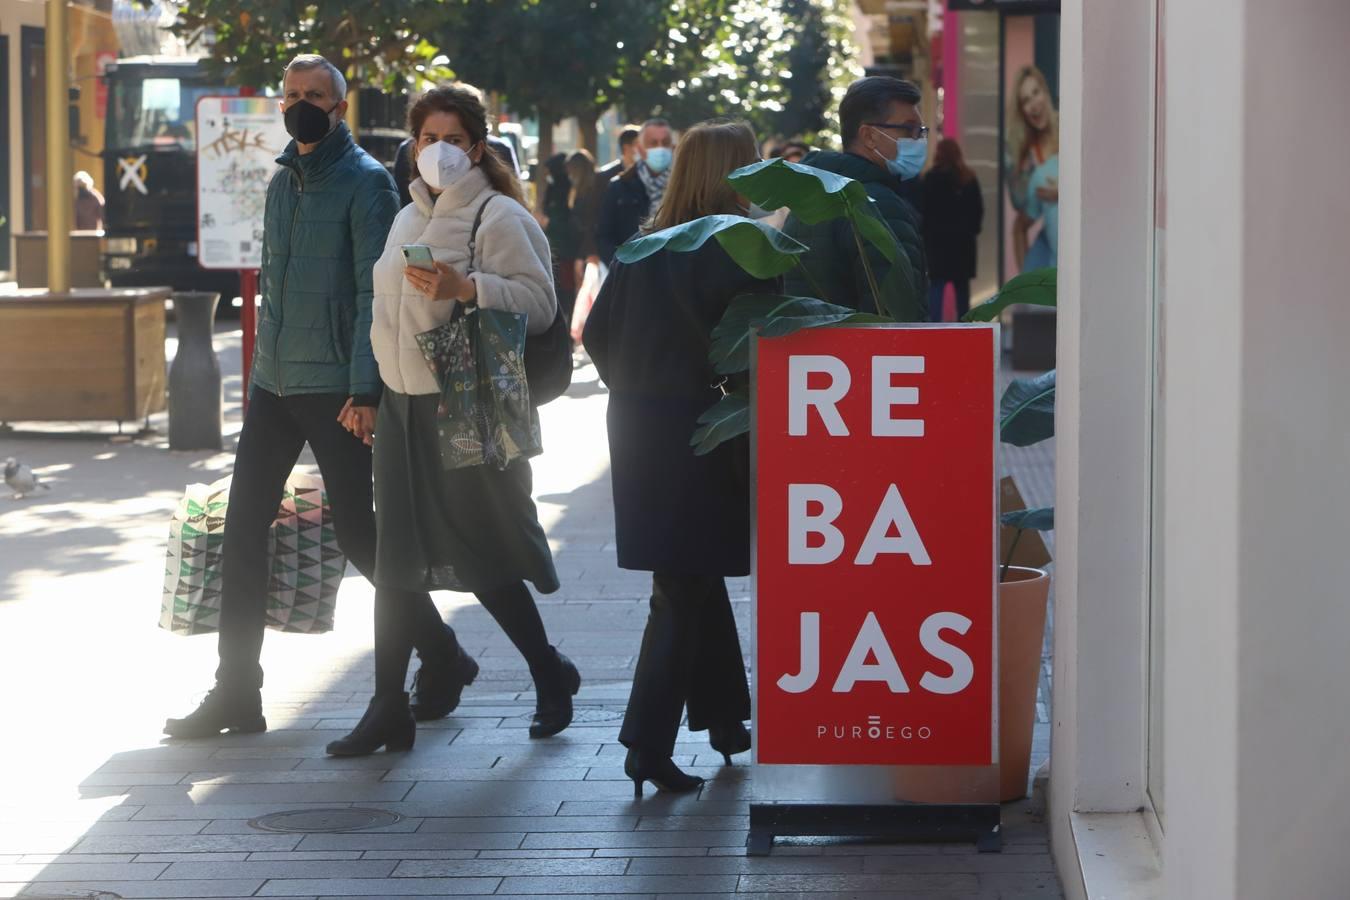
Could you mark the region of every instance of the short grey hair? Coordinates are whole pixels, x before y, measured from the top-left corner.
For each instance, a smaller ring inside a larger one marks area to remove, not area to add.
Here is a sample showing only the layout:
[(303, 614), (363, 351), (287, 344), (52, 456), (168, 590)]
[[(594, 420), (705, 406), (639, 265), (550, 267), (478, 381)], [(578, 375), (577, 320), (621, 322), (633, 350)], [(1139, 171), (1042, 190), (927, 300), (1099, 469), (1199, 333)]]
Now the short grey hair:
[(342, 71), (320, 54), (301, 54), (292, 59), (284, 69), (283, 77), (293, 71), (304, 71), (318, 69), (324, 70), (329, 74), (335, 93), (335, 97), (340, 100), (346, 98), (347, 92), (347, 83)]

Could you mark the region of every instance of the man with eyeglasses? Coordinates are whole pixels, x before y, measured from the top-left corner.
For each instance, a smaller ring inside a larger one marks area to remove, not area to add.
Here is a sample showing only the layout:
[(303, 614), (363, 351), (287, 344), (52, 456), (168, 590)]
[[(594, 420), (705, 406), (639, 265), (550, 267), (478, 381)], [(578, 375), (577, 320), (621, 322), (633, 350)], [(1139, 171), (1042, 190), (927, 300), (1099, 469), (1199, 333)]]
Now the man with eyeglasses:
[(841, 219), (810, 226), (790, 215), (783, 230), (810, 248), (803, 261), (808, 273), (795, 269), (786, 276), (788, 294), (815, 297), (870, 313), (877, 310), (869, 266), (886, 311), (898, 306), (900, 321), (927, 321), (927, 278), (919, 212), (904, 196), (927, 162), (927, 130), (919, 110), (920, 90), (912, 83), (887, 76), (868, 76), (851, 84), (839, 109), (845, 153), (818, 150), (806, 155), (801, 164), (842, 175), (860, 182), (873, 202), (872, 209), (890, 228), (904, 257), (891, 264), (879, 250), (865, 243), (861, 252), (849, 221)]

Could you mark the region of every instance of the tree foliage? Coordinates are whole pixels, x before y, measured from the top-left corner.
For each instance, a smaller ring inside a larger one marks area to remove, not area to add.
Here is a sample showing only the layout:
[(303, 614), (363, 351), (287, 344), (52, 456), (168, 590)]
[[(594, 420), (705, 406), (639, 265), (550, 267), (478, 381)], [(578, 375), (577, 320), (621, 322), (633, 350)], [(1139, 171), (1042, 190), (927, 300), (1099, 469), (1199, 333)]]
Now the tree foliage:
[(369, 84), (394, 89), (412, 84), (418, 76), (441, 77), (449, 73), (433, 64), (439, 50), (421, 36), (451, 11), (450, 5), (436, 0), (382, 0), (378, 3), (358, 4), (348, 0), (311, 0), (302, 3), (285, 0), (251, 0), (246, 5), (233, 0), (195, 0), (182, 6), (173, 31), (191, 44), (203, 38), (211, 46), (206, 68), (229, 83), (256, 88), (279, 85), (285, 64), (298, 53), (318, 52), (343, 69), (351, 85)]

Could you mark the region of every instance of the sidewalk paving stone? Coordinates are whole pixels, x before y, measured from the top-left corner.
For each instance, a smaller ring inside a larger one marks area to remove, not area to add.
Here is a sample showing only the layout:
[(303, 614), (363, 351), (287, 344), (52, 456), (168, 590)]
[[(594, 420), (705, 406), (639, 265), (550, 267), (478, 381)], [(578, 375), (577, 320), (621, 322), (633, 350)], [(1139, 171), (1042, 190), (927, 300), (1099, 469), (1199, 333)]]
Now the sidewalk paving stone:
[[(47, 634), (80, 622), (67, 653), (83, 659), (116, 659), (95, 678), (68, 673), (88, 701), (80, 717), (51, 718), (48, 753), (25, 747), (19, 766), (0, 772), (0, 896), (79, 896), (104, 891), (126, 898), (237, 898), (556, 897), (901, 897), (937, 900), (1059, 900), (1044, 827), (1009, 806), (1003, 854), (978, 855), (970, 844), (908, 845), (820, 838), (782, 839), (768, 858), (745, 857), (749, 799), (763, 795), (746, 754), (727, 770), (702, 735), (679, 729), (674, 761), (710, 781), (693, 795), (632, 794), (617, 737), (646, 617), (650, 575), (616, 569), (605, 441), (605, 395), (595, 389), (594, 369), (582, 367), (574, 394), (540, 411), (551, 451), (535, 460), (535, 493), (564, 587), (539, 602), (552, 641), (576, 661), (583, 675), (576, 724), (554, 739), (532, 742), (524, 733), (535, 704), (528, 668), (492, 620), (469, 596), (434, 595), (482, 671), (453, 715), (421, 726), (412, 752), (332, 760), (323, 749), (357, 722), (372, 691), (371, 587), (355, 573), (343, 582), (336, 630), (324, 636), (268, 635), (264, 652), (266, 733), (191, 742), (165, 742), (157, 732), (164, 716), (180, 714), (203, 696), (214, 666), (214, 637), (180, 638), (154, 629), (168, 516), (189, 481), (211, 481), (230, 470), (231, 453), (171, 453), (160, 435), (114, 444), (109, 433), (91, 438), (0, 434), (0, 456), (13, 454), (38, 466), (53, 492), (0, 511), (0, 635)], [(269, 812), (365, 807), (402, 817), (380, 828), (340, 833), (273, 833), (252, 824)], [(1053, 500), (1053, 445), (1003, 454), (1031, 506)], [(227, 383), (227, 436), (238, 435), (238, 329), (226, 323), (217, 332)], [(728, 585), (743, 644), (749, 648), (750, 582), (733, 578)]]

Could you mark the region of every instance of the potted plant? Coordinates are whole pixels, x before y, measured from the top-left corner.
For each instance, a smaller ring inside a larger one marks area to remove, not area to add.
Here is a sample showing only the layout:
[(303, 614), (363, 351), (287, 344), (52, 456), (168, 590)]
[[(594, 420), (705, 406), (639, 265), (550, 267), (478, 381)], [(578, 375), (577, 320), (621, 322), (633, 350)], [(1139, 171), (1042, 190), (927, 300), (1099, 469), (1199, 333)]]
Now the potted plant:
[[(923, 308), (918, 281), (900, 242), (874, 210), (862, 184), (842, 176), (776, 158), (739, 169), (727, 178), (739, 193), (769, 212), (786, 206), (807, 225), (847, 218), (859, 252), (877, 314), (863, 313), (820, 297), (748, 294), (734, 299), (712, 334), (709, 359), (717, 374), (733, 377), (723, 397), (703, 414), (691, 441), (696, 454), (706, 454), (724, 442), (749, 432), (751, 411), (746, 377), (750, 362), (750, 344), (755, 336), (778, 337), (806, 328), (913, 321), (909, 311)], [(1007, 784), (1021, 783), (1012, 799), (1024, 795), (1048, 584), (1046, 572), (1010, 566), (1010, 558), (1000, 566), (1000, 696), (1016, 704), (1006, 712), (1000, 700), (1000, 723), (1027, 722), (1024, 729), (1000, 729), (1000, 758), (1004, 760)], [(764, 222), (731, 214), (705, 217), (628, 242), (616, 254), (621, 262), (632, 263), (663, 249), (688, 253), (715, 239), (739, 266), (756, 278), (774, 278), (797, 267), (812, 282), (801, 258), (810, 248)], [(1020, 379), (1010, 384), (1001, 401), (1001, 440), (1022, 447), (1053, 435), (1054, 371), (1034, 379)], [(1000, 773), (993, 767), (972, 772), (970, 767), (904, 767), (897, 769), (897, 797), (914, 800), (989, 799), (993, 792), (1009, 794), (997, 786)], [(970, 311), (964, 321), (990, 321), (1012, 304), (1055, 305), (1056, 270), (1047, 268), (1012, 278), (996, 298)], [(1054, 516), (1051, 510), (1025, 510), (1004, 516), (1005, 523), (1020, 529), (1050, 527)], [(890, 263), (887, 273), (879, 278), (869, 259), (869, 247)], [(1030, 706), (1023, 703), (1029, 684)]]

